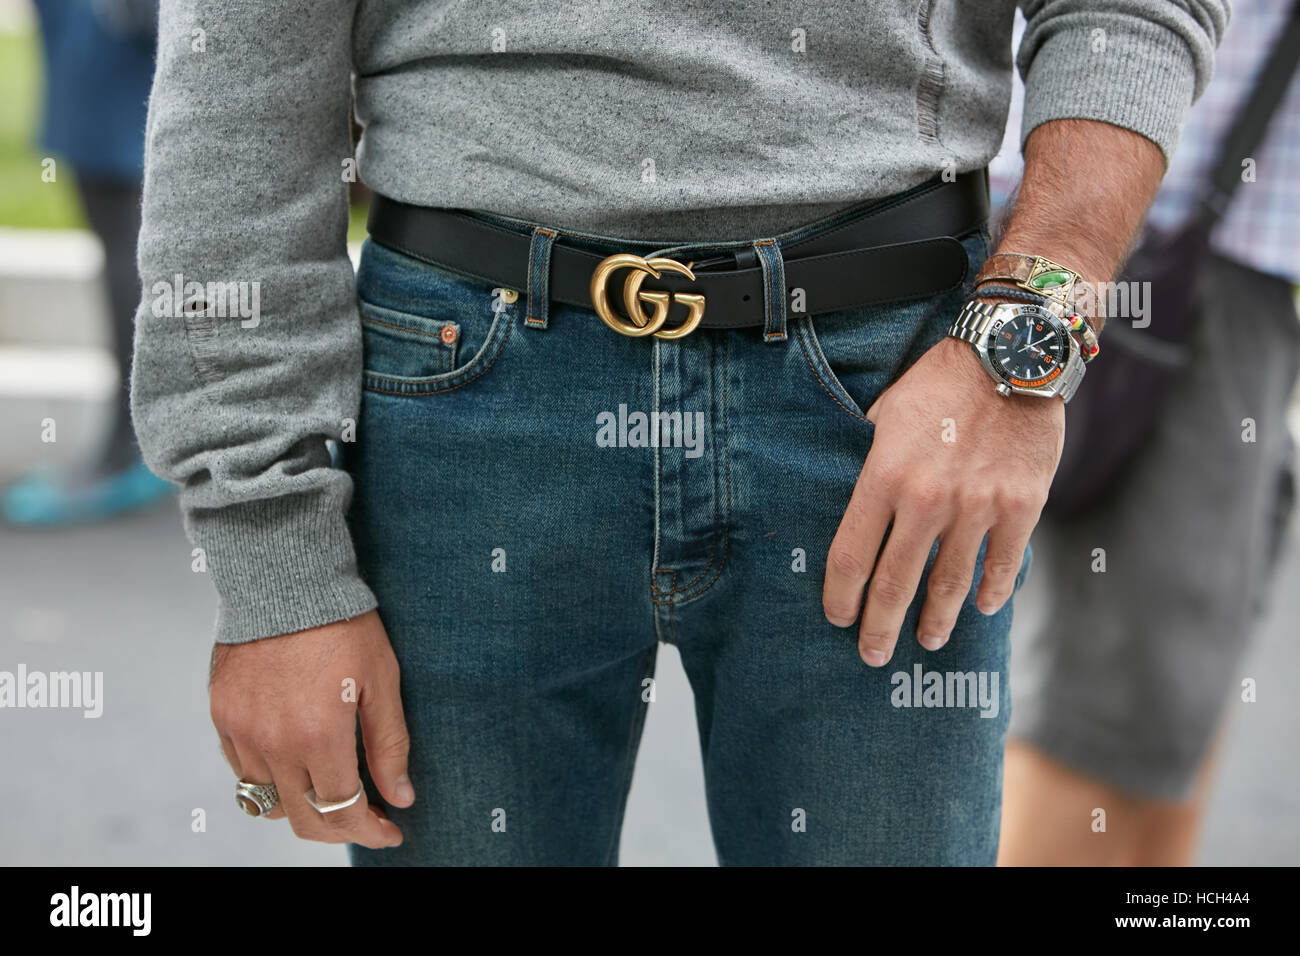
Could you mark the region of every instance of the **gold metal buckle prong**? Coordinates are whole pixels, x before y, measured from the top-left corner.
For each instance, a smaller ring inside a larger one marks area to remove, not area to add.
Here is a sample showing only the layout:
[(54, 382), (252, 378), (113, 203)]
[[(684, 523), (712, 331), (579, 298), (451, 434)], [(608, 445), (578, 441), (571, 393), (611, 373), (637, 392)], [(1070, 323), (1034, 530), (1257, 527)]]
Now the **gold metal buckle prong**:
[[(705, 307), (705, 297), (697, 293), (669, 293), (661, 291), (641, 291), (641, 286), (647, 277), (660, 278), (663, 271), (675, 273), (694, 281), (693, 262), (684, 265), (676, 260), (660, 257), (645, 258), (631, 254), (622, 253), (609, 256), (600, 262), (593, 272), (590, 284), (590, 295), (596, 312), (605, 324), (620, 334), (636, 337), (652, 335), (662, 339), (680, 339), (690, 334), (701, 322)], [(611, 306), (607, 284), (613, 273), (625, 269), (632, 270), (623, 285), (623, 302), (628, 318), (618, 315)], [(688, 317), (682, 324), (670, 329), (663, 329), (672, 302), (688, 307)], [(642, 305), (650, 305), (653, 311), (647, 316)]]

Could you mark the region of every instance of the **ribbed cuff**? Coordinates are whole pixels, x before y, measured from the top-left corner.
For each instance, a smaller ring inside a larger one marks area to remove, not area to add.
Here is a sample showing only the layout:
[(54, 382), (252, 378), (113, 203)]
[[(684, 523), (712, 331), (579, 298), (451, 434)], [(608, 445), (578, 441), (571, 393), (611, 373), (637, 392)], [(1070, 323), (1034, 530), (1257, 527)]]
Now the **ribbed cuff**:
[(1021, 148), (1031, 132), (1044, 122), (1061, 119), (1084, 119), (1102, 121), (1131, 130), (1152, 140), (1162, 149), (1167, 165), (1178, 143), (1195, 88), (1194, 59), (1184, 40), (1165, 28), (1151, 22), (1139, 30), (1106, 29), (1099, 35), (1096, 27), (1069, 28), (1051, 36), (1037, 50), (1026, 79)]
[(215, 640), (220, 643), (235, 644), (290, 633), (357, 616), (376, 607), (377, 601), (368, 586), (360, 579), (350, 534), (337, 493), (321, 491), (242, 503), (215, 510), (197, 510), (187, 515), (187, 526), (192, 539), (204, 550), (208, 569), (219, 596)]

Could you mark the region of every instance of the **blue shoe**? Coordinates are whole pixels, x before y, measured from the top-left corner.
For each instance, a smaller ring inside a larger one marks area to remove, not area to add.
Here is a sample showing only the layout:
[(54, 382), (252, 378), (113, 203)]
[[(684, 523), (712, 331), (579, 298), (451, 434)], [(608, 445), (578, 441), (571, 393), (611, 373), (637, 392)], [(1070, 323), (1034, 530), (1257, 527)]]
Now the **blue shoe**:
[(6, 521), (14, 525), (31, 526), (64, 526), (92, 522), (140, 509), (174, 493), (175, 486), (151, 473), (141, 461), (124, 470), (81, 482), (74, 481), (56, 473), (33, 473), (4, 492), (1, 510)]

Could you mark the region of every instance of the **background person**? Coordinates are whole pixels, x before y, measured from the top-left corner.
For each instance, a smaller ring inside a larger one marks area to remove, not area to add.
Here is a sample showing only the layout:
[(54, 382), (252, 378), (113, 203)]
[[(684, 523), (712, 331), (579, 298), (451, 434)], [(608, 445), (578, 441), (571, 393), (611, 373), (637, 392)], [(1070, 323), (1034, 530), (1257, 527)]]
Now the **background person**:
[(58, 526), (99, 519), (141, 507), (172, 493), (170, 485), (154, 476), (142, 462), (132, 429), (129, 402), (129, 374), (132, 356), (134, 311), (141, 297), (135, 245), (139, 233), (146, 107), (153, 74), (157, 24), (157, 0), (36, 0), (44, 51), (45, 97), (41, 145), (71, 166), (86, 218), (104, 249), (112, 348), (121, 375), (103, 437), (84, 465), (56, 469), (40, 468), (15, 483), (0, 496), (0, 513), (9, 523), (30, 526)]
[[(1212, 772), (1212, 744), (1228, 701), (1240, 699), (1243, 651), (1265, 605), (1293, 504), (1295, 453), (1286, 420), (1300, 359), (1294, 285), (1300, 278), (1300, 82), (1294, 75), (1261, 145), (1250, 157), (1255, 177), (1239, 186), (1210, 237), (1210, 254), (1184, 266), (1193, 289), (1189, 362), (1175, 382), (1152, 433), (1098, 503), (1069, 518), (1045, 517), (1032, 539), (1050, 598), (1040, 627), (1016, 648), (1017, 684), (1007, 756), (1000, 863), (1012, 865), (1183, 865), (1192, 863)], [(1284, 26), (1300, 12), (1290, 1), (1237, 0), (1208, 91), (1194, 109), (1146, 225), (1166, 237), (1183, 227), (1198, 208), (1222, 144)], [(1106, 551), (1106, 573), (1094, 572), (1095, 548)], [(1004, 194), (1016, 170), (998, 164)], [(1105, 833), (1093, 830), (1097, 808), (1106, 810)], [(1253, 441), (1242, 441), (1246, 418), (1254, 420)]]

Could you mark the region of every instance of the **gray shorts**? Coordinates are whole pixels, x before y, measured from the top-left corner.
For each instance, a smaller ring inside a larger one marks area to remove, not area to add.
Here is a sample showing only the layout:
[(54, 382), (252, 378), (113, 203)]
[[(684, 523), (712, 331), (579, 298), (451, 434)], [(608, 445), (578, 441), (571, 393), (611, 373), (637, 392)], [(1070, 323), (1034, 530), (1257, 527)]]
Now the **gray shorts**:
[[(1045, 518), (1034, 536), (1035, 574), (1048, 590), (1043, 620), (1014, 638), (1014, 697), (1010, 734), (1084, 774), (1141, 797), (1176, 800), (1187, 798), (1228, 698), (1240, 685), (1239, 667), (1253, 624), (1263, 609), (1294, 497), (1293, 448), (1285, 417), (1300, 362), (1300, 329), (1291, 285), (1224, 259), (1212, 256), (1198, 276), (1200, 318), (1191, 366), (1173, 389), (1168, 408), (1143, 451), (1100, 505), (1067, 520)], [(1243, 418), (1255, 420), (1255, 443), (1243, 442)], [(1092, 571), (1096, 548), (1105, 549), (1105, 573)]]

